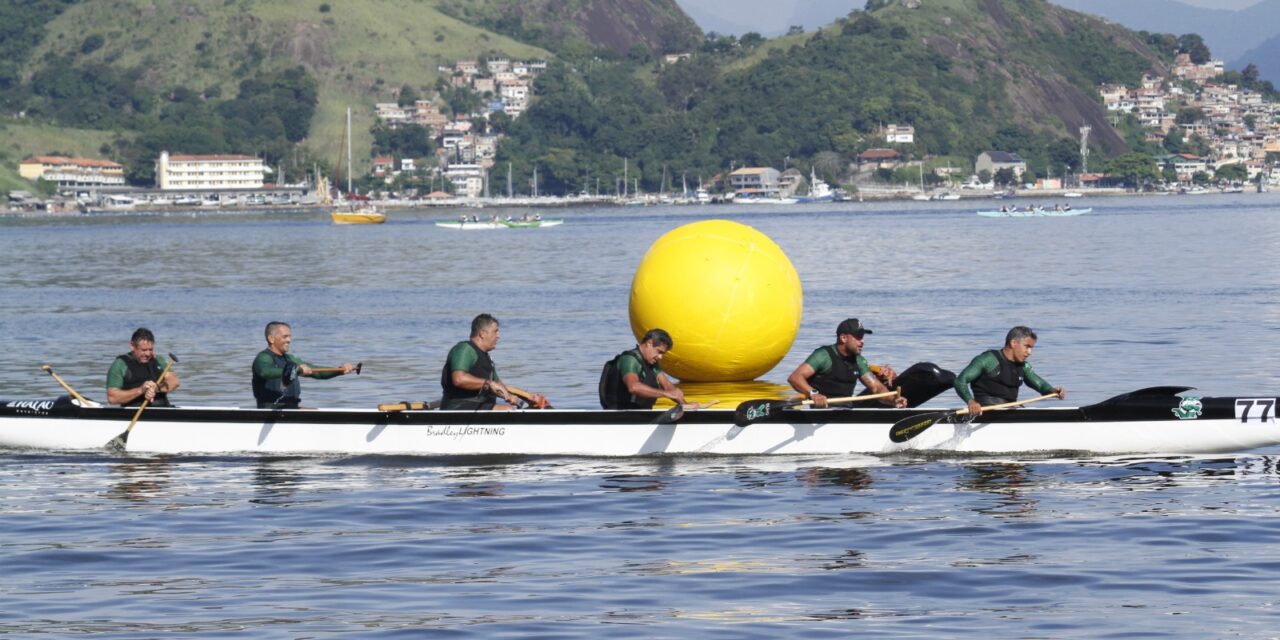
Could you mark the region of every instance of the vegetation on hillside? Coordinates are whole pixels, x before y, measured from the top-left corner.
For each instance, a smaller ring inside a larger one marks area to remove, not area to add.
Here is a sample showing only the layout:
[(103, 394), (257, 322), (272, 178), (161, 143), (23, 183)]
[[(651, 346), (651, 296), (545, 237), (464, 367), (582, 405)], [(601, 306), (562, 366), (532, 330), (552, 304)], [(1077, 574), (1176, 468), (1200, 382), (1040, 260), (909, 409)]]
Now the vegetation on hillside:
[[(1029, 160), (1033, 175), (1060, 174), (1079, 165), (1076, 126), (1092, 123), (1098, 152), (1160, 152), (1129, 121), (1112, 131), (1097, 100), (1098, 83), (1136, 84), (1144, 72), (1158, 68), (1182, 50), (1197, 58), (1207, 54), (1198, 35), (1138, 34), (1037, 1), (936, 0), (914, 10), (897, 1), (879, 0), (820, 31), (767, 40), (758, 35), (701, 37), (670, 0), (527, 0), (381, 0), (358, 3), (313, 3), (308, 0), (196, 0), (172, 4), (117, 0), (15, 0), (0, 9), (0, 103), (37, 121), (113, 132), (117, 139), (101, 151), (129, 166), (131, 181), (147, 184), (157, 152), (258, 154), (293, 175), (315, 162), (329, 166), (338, 147), (346, 105), (357, 106), (356, 154), (431, 155), (423, 129), (369, 128), (371, 103), (440, 95), (442, 110), (465, 115), (482, 97), (443, 83), (437, 65), (490, 55), (544, 59), (548, 52), (507, 38), (505, 34), (556, 49), (558, 61), (537, 81), (533, 106), (515, 122), (501, 117), (486, 126), (510, 134), (497, 153), (526, 186), (536, 165), (545, 192), (614, 190), (624, 171), (649, 191), (686, 176), (692, 183), (743, 165), (813, 168), (831, 181), (863, 150), (886, 145), (878, 134), (886, 124), (913, 124), (917, 142), (895, 147), (909, 159), (927, 156), (970, 158), (988, 148), (1017, 152)], [(633, 45), (619, 51), (594, 21), (645, 28)], [(669, 51), (692, 52), (691, 57), (669, 65), (657, 54)], [(637, 25), (640, 15), (662, 24)]]

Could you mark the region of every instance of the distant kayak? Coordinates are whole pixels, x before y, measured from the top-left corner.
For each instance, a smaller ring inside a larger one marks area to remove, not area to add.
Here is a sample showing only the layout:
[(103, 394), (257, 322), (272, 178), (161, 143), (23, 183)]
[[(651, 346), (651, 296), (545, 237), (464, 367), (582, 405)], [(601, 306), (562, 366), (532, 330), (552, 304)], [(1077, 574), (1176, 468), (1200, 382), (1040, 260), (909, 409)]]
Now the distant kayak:
[(1093, 208), (1074, 208), (1066, 210), (1049, 210), (1043, 209), (1008, 211), (978, 211), (977, 215), (985, 217), (1065, 217), (1076, 216), (1086, 214), (1091, 212)]

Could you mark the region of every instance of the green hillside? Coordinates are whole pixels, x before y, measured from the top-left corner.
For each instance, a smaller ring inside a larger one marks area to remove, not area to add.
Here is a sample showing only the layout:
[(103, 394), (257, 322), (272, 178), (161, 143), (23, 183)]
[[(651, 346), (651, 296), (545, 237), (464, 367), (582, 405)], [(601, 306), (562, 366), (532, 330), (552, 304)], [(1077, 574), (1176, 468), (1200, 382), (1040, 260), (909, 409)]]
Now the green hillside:
[[(180, 3), (158, 3), (147, 0), (96, 0), (72, 6), (48, 24), (48, 35), (31, 56), (29, 75), (48, 57), (71, 58), (78, 64), (104, 63), (115, 69), (140, 69), (144, 83), (163, 96), (179, 85), (207, 95), (233, 96), (240, 81), (266, 70), (303, 66), (319, 81), (319, 104), (305, 147), (320, 158), (337, 158), (348, 104), (356, 111), (355, 148), (367, 149), (374, 102), (393, 101), (400, 87), (409, 84), (430, 95), (438, 76), (437, 67), (464, 58), (475, 58), (487, 52), (499, 52), (514, 58), (545, 58), (548, 52), (461, 22), (436, 10), (432, 4), (414, 0), (332, 0), (325, 2), (294, 0), (198, 0)], [(86, 55), (81, 52), (96, 35), (102, 44)]]
[(986, 149), (1020, 152), (1039, 176), (1079, 168), (1077, 128), (1092, 126), (1091, 145), (1108, 156), (1126, 152), (1126, 140), (1110, 126), (1095, 87), (1101, 82), (1136, 84), (1144, 72), (1162, 73), (1172, 52), (1151, 50), (1142, 36), (1095, 19), (1054, 7), (1043, 0), (942, 0), (916, 1), (882, 0), (816, 33), (792, 35), (765, 43), (721, 39), (706, 42), (697, 56), (675, 65), (653, 65), (633, 60), (556, 68), (539, 81), (540, 100), (517, 123), (498, 156), (527, 174), (536, 162), (548, 191), (574, 192), (601, 179), (610, 186), (628, 158), (631, 177), (640, 176), (644, 190), (655, 190), (664, 172), (710, 177), (736, 166), (814, 167), (830, 182), (863, 150), (888, 145), (879, 134), (885, 124), (913, 124), (917, 141), (898, 148), (906, 157), (949, 156), (970, 159)]

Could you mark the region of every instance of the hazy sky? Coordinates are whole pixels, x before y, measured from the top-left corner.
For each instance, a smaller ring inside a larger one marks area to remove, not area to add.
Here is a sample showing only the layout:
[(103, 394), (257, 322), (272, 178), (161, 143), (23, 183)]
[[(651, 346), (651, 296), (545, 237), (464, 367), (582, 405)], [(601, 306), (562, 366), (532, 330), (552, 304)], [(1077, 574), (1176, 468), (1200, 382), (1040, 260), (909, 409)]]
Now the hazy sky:
[[(837, 18), (845, 15), (851, 10), (864, 8), (867, 0), (675, 0), (705, 31), (739, 35), (747, 31), (755, 31), (768, 35), (784, 32), (791, 25), (800, 24), (810, 29), (827, 24)], [(1185, 3), (1203, 7), (1225, 9), (1239, 9), (1255, 4), (1261, 0), (1179, 0)], [(1061, 4), (1070, 7), (1070, 0), (1056, 0)]]

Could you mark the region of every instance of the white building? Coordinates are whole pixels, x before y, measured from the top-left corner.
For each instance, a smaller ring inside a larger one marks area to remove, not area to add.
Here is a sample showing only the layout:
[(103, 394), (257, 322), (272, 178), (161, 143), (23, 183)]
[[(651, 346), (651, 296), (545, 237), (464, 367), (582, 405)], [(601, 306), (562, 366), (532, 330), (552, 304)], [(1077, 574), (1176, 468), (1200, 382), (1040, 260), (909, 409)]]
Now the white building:
[(55, 183), (60, 187), (99, 186), (121, 186), (125, 185), (124, 166), (111, 161), (83, 158), (73, 158), (58, 156), (32, 156), (19, 163), (19, 174), (25, 179), (32, 180), (41, 179)]
[(243, 155), (170, 155), (168, 151), (162, 151), (156, 162), (155, 171), (156, 186), (163, 190), (217, 189), (257, 189), (263, 186), (266, 169), (261, 158)]
[(477, 198), (483, 195), (486, 176), (484, 169), (478, 164), (450, 164), (444, 173), (445, 177), (450, 180), (456, 196), (466, 198)]
[(885, 141), (889, 143), (910, 144), (914, 143), (914, 127), (910, 125), (901, 125), (891, 124), (885, 127)]

